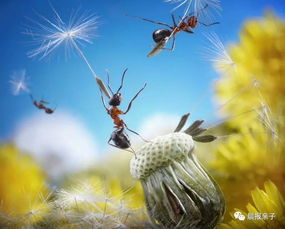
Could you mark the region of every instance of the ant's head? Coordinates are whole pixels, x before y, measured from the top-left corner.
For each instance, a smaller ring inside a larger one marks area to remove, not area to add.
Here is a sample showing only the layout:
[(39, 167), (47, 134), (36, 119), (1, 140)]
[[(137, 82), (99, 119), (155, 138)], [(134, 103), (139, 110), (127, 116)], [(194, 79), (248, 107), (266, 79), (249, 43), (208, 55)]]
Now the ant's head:
[(107, 72), (108, 83), (108, 87), (112, 94), (112, 96), (109, 101), (109, 105), (114, 106), (118, 106), (120, 105), (122, 100), (122, 96), (120, 92), (121, 88), (122, 90), (124, 80), (125, 74), (126, 73), (128, 69), (126, 68), (123, 73), (121, 80), (121, 84), (116, 93), (114, 93), (109, 85), (109, 73)]
[(153, 39), (156, 43), (158, 43), (164, 40), (168, 37), (170, 37), (171, 33), (171, 31), (167, 29), (159, 29), (155, 31), (154, 31), (152, 35)]
[(188, 18), (187, 23), (189, 27), (194, 28), (196, 27), (198, 23), (198, 19), (197, 16), (192, 16)]
[(109, 105), (114, 106), (118, 106), (120, 105), (122, 100), (122, 96), (121, 93), (115, 93), (111, 98), (109, 101)]

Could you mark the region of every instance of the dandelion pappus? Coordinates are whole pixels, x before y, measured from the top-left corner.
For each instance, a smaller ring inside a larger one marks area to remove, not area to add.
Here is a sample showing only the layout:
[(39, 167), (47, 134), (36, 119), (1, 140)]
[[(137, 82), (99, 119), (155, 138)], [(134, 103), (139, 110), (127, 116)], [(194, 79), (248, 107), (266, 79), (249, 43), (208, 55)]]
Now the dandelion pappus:
[[(183, 31), (191, 34), (194, 33), (192, 29), (196, 28), (198, 24), (199, 23), (205, 26), (210, 26), (215, 24), (219, 24), (219, 22), (215, 22), (210, 24), (206, 24), (202, 22), (198, 21), (198, 11), (197, 16), (195, 16), (185, 15), (184, 17), (180, 18), (180, 22), (178, 24), (176, 23), (174, 15), (171, 15), (172, 19), (173, 25), (169, 25), (165, 23), (155, 21), (143, 18), (137, 16), (133, 16), (127, 15), (127, 16), (140, 19), (148, 22), (168, 27), (170, 29), (158, 29), (153, 32), (152, 37), (156, 44), (149, 54), (146, 56), (150, 57), (153, 56), (157, 54), (162, 50), (168, 50), (173, 51), (175, 46), (175, 35), (178, 33)], [(165, 48), (165, 47), (167, 43), (172, 37), (172, 44), (171, 48)], [(199, 11), (203, 10), (209, 6), (207, 4), (205, 7)]]
[[(110, 86), (109, 81), (109, 74), (107, 71), (107, 86), (111, 93), (108, 104), (111, 106), (107, 107), (103, 94), (103, 88), (107, 89), (106, 88), (105, 85), (102, 89), (100, 86), (100, 89), (101, 97), (103, 105), (107, 112), (111, 117), (115, 126), (113, 127), (117, 129), (112, 132), (110, 139), (109, 137), (108, 144), (109, 144), (117, 148), (123, 149), (127, 150), (125, 149), (131, 148), (131, 152), (134, 153), (134, 151), (131, 147), (131, 143), (130, 142), (129, 137), (125, 131), (125, 129), (137, 135), (143, 139), (145, 141), (146, 141), (140, 134), (128, 128), (128, 127), (124, 121), (120, 118), (120, 114), (121, 115), (127, 114), (130, 110), (133, 102), (144, 89), (146, 86), (146, 82), (144, 85), (135, 95), (131, 100), (128, 105), (126, 111), (122, 111), (117, 107), (121, 105), (122, 98), (122, 94), (120, 92), (123, 86), (124, 80), (125, 75), (128, 69), (125, 69), (122, 76), (121, 80), (121, 84), (117, 91), (114, 93)], [(112, 140), (113, 144), (111, 142)]]

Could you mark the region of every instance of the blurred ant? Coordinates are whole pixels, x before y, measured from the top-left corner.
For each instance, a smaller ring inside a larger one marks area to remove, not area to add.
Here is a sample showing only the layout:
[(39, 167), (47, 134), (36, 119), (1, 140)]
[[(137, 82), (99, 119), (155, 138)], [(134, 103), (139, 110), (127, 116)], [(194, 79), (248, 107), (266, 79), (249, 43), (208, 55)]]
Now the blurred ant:
[[(137, 16), (133, 16), (127, 15), (127, 16), (140, 19), (149, 22), (156, 24), (162, 25), (167, 27), (170, 29), (158, 29), (153, 32), (152, 36), (154, 41), (155, 41), (156, 45), (152, 50), (147, 56), (150, 57), (155, 55), (163, 49), (169, 50), (173, 51), (175, 46), (175, 35), (180, 32), (183, 31), (191, 34), (195, 32), (191, 31), (196, 27), (197, 27), (198, 23), (199, 23), (205, 26), (211, 26), (217, 24), (219, 24), (219, 22), (215, 22), (210, 24), (206, 24), (199, 21), (198, 20), (198, 16), (199, 12), (198, 11), (197, 16), (192, 16), (186, 15), (182, 18), (180, 18), (180, 21), (177, 26), (177, 24), (175, 20), (174, 15), (170, 15), (172, 16), (173, 25), (172, 26), (165, 23), (155, 21), (143, 18)], [(173, 40), (171, 48), (165, 48), (166, 45), (170, 38), (173, 38)], [(208, 7), (207, 3), (204, 8), (200, 9), (200, 12)]]
[[(128, 127), (124, 121), (119, 117), (120, 115), (127, 114), (130, 110), (133, 102), (144, 89), (146, 86), (146, 82), (143, 87), (144, 88), (141, 88), (131, 100), (128, 106), (126, 111), (122, 111), (117, 107), (120, 106), (122, 100), (122, 96), (120, 92), (121, 88), (122, 90), (125, 75), (128, 69), (125, 69), (122, 76), (121, 80), (121, 84), (116, 93), (114, 93), (109, 84), (109, 74), (107, 71), (107, 79), (108, 84), (107, 86), (110, 91), (112, 95), (110, 98), (109, 102), (108, 102), (110, 106), (109, 108), (106, 106), (105, 99), (104, 100), (102, 89), (100, 88), (101, 97), (103, 105), (107, 112), (111, 117), (113, 119), (113, 123), (116, 125), (113, 127), (117, 129), (112, 132), (110, 139), (108, 140), (108, 144), (109, 144), (117, 148), (124, 149), (131, 148), (133, 153), (134, 153), (134, 151), (131, 147), (131, 144), (128, 136), (124, 129), (126, 129), (142, 138), (145, 142), (146, 141), (141, 135), (134, 131), (128, 128)], [(111, 143), (112, 140), (114, 144)]]
[(36, 100), (35, 101), (33, 97), (30, 93), (30, 97), (33, 103), (38, 109), (43, 110), (46, 112), (44, 113), (50, 114), (54, 113), (55, 109), (53, 109), (46, 107), (45, 103), (46, 104), (50, 104), (44, 100), (41, 99), (39, 102)]

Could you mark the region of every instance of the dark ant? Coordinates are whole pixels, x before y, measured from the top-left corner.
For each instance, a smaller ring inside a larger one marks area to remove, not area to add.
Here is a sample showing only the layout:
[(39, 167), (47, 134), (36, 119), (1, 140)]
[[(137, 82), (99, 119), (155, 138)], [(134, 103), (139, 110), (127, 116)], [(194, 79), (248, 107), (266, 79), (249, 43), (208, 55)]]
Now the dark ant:
[[(211, 26), (215, 24), (219, 24), (219, 22), (215, 22), (210, 24), (206, 24), (199, 21), (198, 20), (198, 13), (197, 16), (192, 16), (186, 15), (182, 18), (180, 18), (180, 21), (177, 26), (177, 24), (175, 20), (174, 15), (170, 15), (172, 16), (173, 25), (172, 26), (165, 23), (155, 21), (143, 18), (137, 16), (133, 16), (127, 15), (128, 16), (140, 19), (149, 22), (156, 24), (162, 25), (167, 27), (170, 29), (158, 29), (153, 32), (152, 37), (156, 44), (156, 45), (152, 50), (147, 56), (150, 57), (155, 55), (163, 49), (169, 50), (173, 51), (175, 46), (175, 35), (180, 32), (183, 31), (191, 34), (195, 32), (191, 31), (196, 27), (197, 27), (198, 23), (199, 23), (205, 26)], [(168, 42), (170, 38), (173, 38), (173, 42), (171, 48), (165, 48), (166, 43)], [(201, 11), (208, 7), (206, 3), (205, 7), (200, 10)]]
[(33, 103), (38, 109), (43, 110), (46, 112), (44, 113), (50, 114), (54, 113), (55, 109), (52, 109), (45, 106), (47, 105), (44, 105), (49, 103), (44, 100), (40, 100), (39, 103), (36, 99), (35, 101), (32, 95), (30, 95), (30, 97)]
[[(141, 135), (134, 131), (128, 128), (128, 127), (124, 121), (119, 117), (120, 115), (127, 114), (130, 110), (133, 102), (144, 89), (146, 86), (146, 82), (143, 87), (144, 88), (141, 88), (131, 100), (128, 106), (126, 111), (122, 111), (117, 107), (120, 106), (122, 100), (122, 96), (120, 92), (121, 88), (122, 90), (125, 75), (128, 69), (125, 69), (122, 76), (121, 80), (121, 84), (116, 93), (114, 93), (109, 84), (109, 74), (107, 71), (107, 81), (108, 85), (107, 86), (110, 91), (112, 95), (110, 98), (109, 102), (108, 102), (110, 106), (109, 108), (107, 107), (104, 99), (102, 89), (100, 88), (101, 97), (103, 105), (107, 112), (111, 117), (113, 119), (113, 123), (116, 125), (113, 127), (117, 129), (112, 132), (110, 139), (108, 140), (108, 144), (118, 148), (123, 149), (131, 148), (133, 153), (134, 153), (134, 151), (131, 147), (131, 144), (128, 136), (124, 129), (126, 129), (135, 134), (139, 136), (145, 141), (146, 141)], [(110, 143), (112, 141), (114, 144)]]

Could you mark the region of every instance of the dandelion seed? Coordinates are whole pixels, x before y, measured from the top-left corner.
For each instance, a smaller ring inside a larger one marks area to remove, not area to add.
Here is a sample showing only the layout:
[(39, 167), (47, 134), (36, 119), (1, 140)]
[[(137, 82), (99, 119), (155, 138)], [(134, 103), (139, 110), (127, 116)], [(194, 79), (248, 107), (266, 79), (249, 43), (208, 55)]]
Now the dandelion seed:
[(269, 107), (263, 102), (261, 102), (261, 109), (256, 111), (258, 114), (258, 119), (264, 126), (269, 132), (273, 139), (274, 140), (278, 140), (279, 138), (279, 137), (276, 126), (275, 122), (273, 120), (271, 111)]
[(35, 28), (31, 28), (27, 30), (24, 34), (32, 36), (34, 42), (39, 46), (34, 49), (28, 52), (28, 57), (36, 57), (40, 56), (40, 60), (48, 56), (59, 47), (62, 45), (64, 45), (66, 49), (73, 46), (74, 49), (79, 49), (78, 45), (84, 42), (88, 43), (92, 43), (92, 38), (96, 36), (95, 32), (97, 28), (97, 17), (90, 15), (79, 15), (75, 14), (69, 18), (68, 23), (65, 23), (55, 9), (52, 7), (55, 19), (51, 20), (38, 13), (39, 21), (31, 20), (36, 26)]
[(30, 91), (27, 85), (28, 84), (27, 82), (28, 80), (26, 76), (26, 70), (18, 70), (20, 71), (15, 71), (11, 76), (11, 80), (9, 81), (11, 85), (12, 94), (15, 95), (17, 95), (21, 93), (21, 91), (23, 91), (29, 93)]
[(224, 45), (221, 41), (217, 34), (213, 33), (208, 33), (210, 34), (205, 34), (206, 38), (207, 38), (211, 45), (208, 47), (206, 47), (206, 54), (205, 56), (207, 60), (211, 61), (216, 69), (221, 72), (228, 72), (228, 71), (233, 69), (236, 65), (229, 54)]
[(75, 49), (81, 57), (84, 60), (96, 81), (99, 87), (106, 95), (106, 96), (110, 98), (108, 91), (102, 81), (97, 75), (90, 64), (90, 63), (83, 52), (80, 47), (84, 43), (92, 44), (92, 39), (96, 36), (96, 32), (98, 21), (96, 16), (83, 14), (79, 16), (78, 12), (71, 16), (67, 24), (64, 22), (57, 11), (51, 6), (54, 16), (53, 20), (47, 18), (42, 15), (38, 14), (40, 21), (30, 20), (35, 24), (36, 28), (30, 28), (25, 31), (24, 34), (31, 36), (37, 46), (36, 48), (28, 52), (28, 57), (39, 57), (40, 60), (47, 57), (58, 48), (62, 45), (64, 45), (66, 53), (70, 49)]
[(77, 186), (79, 187), (75, 187), (71, 190), (60, 190), (57, 195), (56, 205), (60, 207), (61, 208), (67, 209), (74, 208), (78, 208), (82, 207), (82, 204), (89, 205), (96, 208), (97, 210), (101, 211), (101, 209), (95, 204), (99, 202), (102, 203), (109, 200), (101, 193), (97, 192), (97, 191), (92, 185), (85, 183), (83, 184)]
[(208, 5), (209, 7), (210, 8), (216, 11), (220, 11), (221, 9), (219, 0), (165, 0), (165, 2), (173, 3), (178, 5), (172, 9), (175, 10), (183, 6), (185, 6), (184, 12), (184, 16), (190, 13), (189, 12), (191, 9), (196, 17), (198, 13), (200, 14), (204, 14), (204, 16), (208, 16), (209, 15), (209, 11), (201, 11), (204, 7)]
[(268, 104), (266, 103), (264, 98), (260, 89), (261, 87), (261, 85), (259, 81), (255, 79), (255, 77), (254, 76), (250, 76), (254, 78), (254, 87), (255, 87), (258, 93), (259, 99), (260, 109), (257, 110), (258, 115), (258, 119), (268, 131), (274, 141), (277, 140), (279, 140), (279, 135), (277, 129), (277, 125), (276, 120), (273, 119), (271, 110)]

